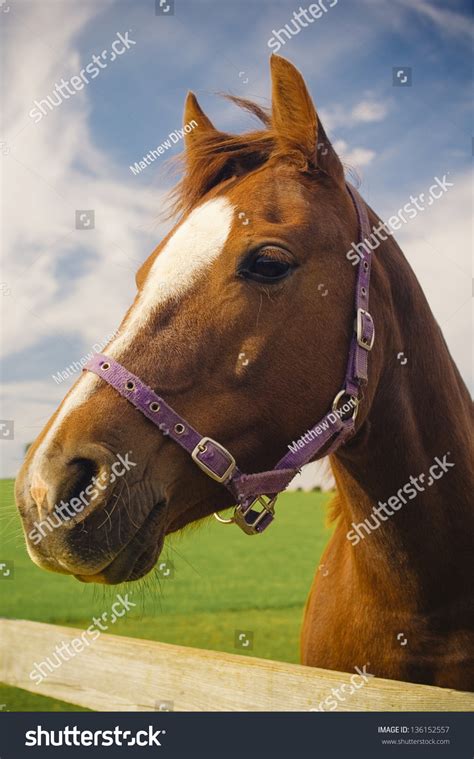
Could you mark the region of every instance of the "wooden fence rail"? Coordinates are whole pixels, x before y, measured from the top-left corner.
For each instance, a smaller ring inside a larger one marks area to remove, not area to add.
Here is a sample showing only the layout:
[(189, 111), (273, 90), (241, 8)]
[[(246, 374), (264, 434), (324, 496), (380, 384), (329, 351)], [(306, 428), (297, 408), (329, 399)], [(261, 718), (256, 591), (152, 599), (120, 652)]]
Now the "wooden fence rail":
[[(1, 649), (0, 682), (97, 711), (148, 711), (170, 708), (176, 711), (307, 711), (318, 708), (318, 704), (331, 695), (331, 689), (350, 683), (351, 674), (331, 671), (219, 652), (203, 650), (132, 638), (103, 634), (80, 651), (80, 644), (72, 642), (84, 640), (83, 630), (28, 621), (0, 619), (0, 643)], [(361, 687), (338, 704), (338, 711), (474, 711), (474, 694), (372, 677)], [(69, 650), (79, 649), (76, 655), (65, 661), (38, 685), (29, 678), (34, 667), (54, 655), (55, 648), (64, 643), (69, 644)]]

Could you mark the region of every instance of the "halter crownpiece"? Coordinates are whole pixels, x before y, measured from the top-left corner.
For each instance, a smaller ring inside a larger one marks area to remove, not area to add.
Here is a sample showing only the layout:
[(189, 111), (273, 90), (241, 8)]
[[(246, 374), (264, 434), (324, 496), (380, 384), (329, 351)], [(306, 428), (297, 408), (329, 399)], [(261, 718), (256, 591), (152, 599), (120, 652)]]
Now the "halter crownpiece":
[[(83, 367), (103, 379), (153, 423), (163, 435), (167, 435), (188, 452), (195, 463), (206, 475), (225, 486), (232, 494), (236, 501), (233, 518), (226, 520), (219, 517), (219, 521), (236, 523), (246, 534), (258, 534), (264, 531), (275, 518), (274, 508), (277, 497), (288, 485), (304, 464), (334, 452), (354, 434), (361, 387), (368, 382), (368, 354), (373, 347), (375, 334), (373, 320), (368, 310), (371, 261), (371, 254), (368, 249), (367, 255), (359, 260), (355, 297), (355, 317), (344, 386), (335, 396), (331, 410), (305, 434), (304, 446), (291, 445), (289, 452), (271, 470), (252, 474), (241, 473), (231, 453), (217, 441), (201, 434), (150, 388), (118, 362), (102, 354), (97, 354)], [(366, 207), (358, 192), (349, 183), (347, 187), (357, 212), (360, 244), (371, 235)]]

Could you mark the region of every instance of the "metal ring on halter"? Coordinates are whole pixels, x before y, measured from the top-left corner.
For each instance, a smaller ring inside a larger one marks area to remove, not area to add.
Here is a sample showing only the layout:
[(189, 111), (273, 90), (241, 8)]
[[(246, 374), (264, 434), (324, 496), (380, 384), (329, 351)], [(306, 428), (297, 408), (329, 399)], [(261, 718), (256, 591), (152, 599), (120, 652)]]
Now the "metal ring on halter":
[(333, 401), (332, 406), (332, 411), (340, 413), (338, 407), (339, 403), (344, 396), (350, 397), (353, 406), (352, 421), (356, 421), (355, 420), (358, 414), (359, 400), (356, 396), (349, 394), (344, 388), (336, 395)]
[(216, 511), (213, 515), (217, 521), (223, 524), (231, 524), (235, 522), (235, 518), (234, 517), (228, 518), (224, 518), (220, 516)]

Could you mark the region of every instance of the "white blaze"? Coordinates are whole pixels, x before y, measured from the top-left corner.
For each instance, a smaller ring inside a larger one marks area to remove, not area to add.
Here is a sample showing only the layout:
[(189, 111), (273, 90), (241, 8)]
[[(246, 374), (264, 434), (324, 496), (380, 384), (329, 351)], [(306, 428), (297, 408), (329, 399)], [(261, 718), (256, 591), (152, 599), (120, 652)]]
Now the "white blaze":
[[(185, 221), (177, 228), (155, 260), (149, 272), (140, 296), (130, 312), (121, 334), (106, 347), (107, 354), (118, 360), (122, 351), (131, 343), (133, 339), (161, 305), (170, 300), (177, 301), (186, 294), (200, 275), (216, 260), (223, 250), (231, 229), (234, 213), (233, 205), (225, 198), (218, 198), (206, 202), (192, 211)], [(63, 402), (53, 424), (35, 454), (33, 465), (40, 464), (43, 455), (65, 418), (75, 409), (87, 401), (100, 383), (100, 379), (92, 373), (85, 373), (77, 382)]]
[(189, 290), (199, 275), (208, 268), (223, 250), (231, 228), (233, 216), (233, 205), (225, 198), (219, 198), (207, 202), (195, 209), (183, 223), (176, 230), (152, 265), (139, 298), (129, 315), (123, 331), (107, 348), (107, 353), (118, 360), (121, 349), (127, 346), (160, 305), (170, 300), (177, 301)]

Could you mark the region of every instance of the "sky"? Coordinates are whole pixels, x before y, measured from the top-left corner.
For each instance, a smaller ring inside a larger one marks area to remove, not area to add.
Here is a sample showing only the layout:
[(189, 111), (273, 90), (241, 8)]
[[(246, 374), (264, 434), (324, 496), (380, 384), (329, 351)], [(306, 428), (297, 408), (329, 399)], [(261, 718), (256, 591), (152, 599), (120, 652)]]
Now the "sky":
[[(175, 181), (167, 160), (182, 149), (181, 138), (138, 175), (129, 168), (182, 127), (183, 104), (188, 89), (194, 92), (217, 128), (237, 132), (254, 128), (253, 120), (217, 95), (225, 91), (269, 104), (269, 40), (310, 2), (251, 0), (176, 0), (167, 13), (156, 14), (155, 0), (103, 0), (91, 2), (2, 0), (0, 11), (2, 54), (0, 161), (2, 176), (2, 268), (0, 280), (2, 380), (0, 435), (1, 477), (16, 475), (27, 443), (33, 441), (79, 374), (58, 383), (53, 377), (86, 355), (117, 328), (135, 293), (134, 274), (171, 226), (163, 218), (167, 193)], [(362, 195), (384, 220), (397, 213), (414, 195), (427, 194), (436, 177), (450, 184), (441, 197), (408, 221), (395, 235), (420, 281), (466, 382), (472, 391), (471, 163), (473, 154), (470, 59), (473, 25), (470, 3), (459, 0), (326, 0), (320, 17), (286, 40), (279, 51), (302, 71), (322, 121), (351, 176), (357, 176)], [(55, 84), (81, 74), (89, 80), (44, 115), (32, 114), (37, 102), (52, 94)], [(103, 64), (92, 79), (93, 55)], [(94, 222), (82, 213), (94, 210)], [(84, 227), (76, 229), (76, 211)]]

